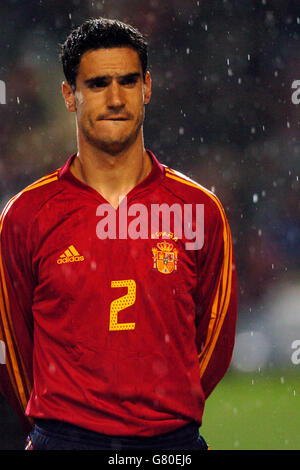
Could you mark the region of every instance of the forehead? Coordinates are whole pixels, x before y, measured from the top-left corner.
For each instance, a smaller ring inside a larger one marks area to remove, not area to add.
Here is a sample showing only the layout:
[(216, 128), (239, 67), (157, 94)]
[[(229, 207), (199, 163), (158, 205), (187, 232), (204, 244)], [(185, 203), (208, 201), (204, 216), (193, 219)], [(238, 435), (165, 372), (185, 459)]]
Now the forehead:
[(82, 55), (78, 71), (78, 78), (80, 77), (83, 79), (89, 78), (93, 76), (114, 75), (125, 75), (131, 73), (142, 73), (142, 67), (138, 53), (134, 49), (127, 47), (117, 47), (115, 48), (111, 48), (92, 50), (86, 52)]

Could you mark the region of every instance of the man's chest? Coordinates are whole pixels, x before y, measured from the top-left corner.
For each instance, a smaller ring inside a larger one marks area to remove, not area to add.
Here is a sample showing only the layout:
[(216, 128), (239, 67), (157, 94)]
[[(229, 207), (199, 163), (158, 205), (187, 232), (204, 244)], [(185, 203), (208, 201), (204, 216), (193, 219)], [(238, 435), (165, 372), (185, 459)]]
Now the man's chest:
[[(151, 331), (166, 322), (167, 328), (184, 330), (189, 329), (194, 320), (194, 307), (193, 294), (197, 284), (197, 266), (194, 252), (186, 250), (184, 240), (175, 238), (172, 223), (169, 231), (151, 231), (151, 219), (147, 223), (148, 236), (132, 237), (130, 230), (120, 232), (120, 221), (116, 220), (116, 232), (109, 233), (108, 221), (105, 226), (105, 214), (100, 218), (97, 208), (87, 206), (77, 210), (70, 209), (60, 214), (49, 214), (48, 219), (41, 221), (36, 238), (36, 248), (33, 260), (33, 267), (37, 281), (34, 297), (34, 315), (41, 324), (45, 321), (50, 322), (54, 329), (52, 317), (55, 311), (54, 318), (76, 335), (77, 341), (95, 338), (94, 344), (110, 341), (109, 332), (120, 331), (144, 332), (142, 337), (150, 337)], [(101, 221), (107, 232), (107, 236), (99, 236), (99, 225)], [(135, 219), (128, 217), (129, 224)]]

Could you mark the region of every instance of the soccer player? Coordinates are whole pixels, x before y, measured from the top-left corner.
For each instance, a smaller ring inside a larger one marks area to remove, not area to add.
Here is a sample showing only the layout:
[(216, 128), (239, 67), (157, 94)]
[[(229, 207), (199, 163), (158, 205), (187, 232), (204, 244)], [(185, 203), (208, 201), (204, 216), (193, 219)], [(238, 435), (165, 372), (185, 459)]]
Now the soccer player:
[(87, 21), (71, 33), (62, 46), (61, 58), (66, 79), (61, 87), (67, 109), (76, 116), (77, 152), (69, 157), (63, 166), (25, 188), (8, 202), (1, 215), (0, 304), (0, 389), (23, 423), (28, 436), (26, 449), (125, 449), (207, 450), (205, 439), (199, 434), (205, 401), (228, 369), (233, 351), (236, 320), (236, 273), (230, 229), (219, 198), (202, 186), (159, 162), (155, 155), (144, 147), (143, 132), (144, 109), (151, 97), (151, 78), (147, 68), (147, 42), (136, 29), (117, 20), (96, 19)]

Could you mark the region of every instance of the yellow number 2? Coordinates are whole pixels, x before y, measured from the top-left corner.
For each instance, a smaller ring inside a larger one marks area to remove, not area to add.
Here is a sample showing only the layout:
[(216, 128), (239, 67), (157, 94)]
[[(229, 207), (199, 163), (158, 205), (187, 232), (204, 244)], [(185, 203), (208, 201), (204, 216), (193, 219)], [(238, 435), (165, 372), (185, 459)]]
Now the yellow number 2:
[(135, 329), (135, 323), (118, 323), (118, 312), (134, 304), (136, 299), (136, 284), (134, 280), (119, 280), (117, 281), (111, 281), (111, 287), (115, 288), (118, 287), (127, 287), (128, 289), (127, 294), (112, 301), (110, 305), (110, 321), (109, 330), (114, 331), (127, 330), (131, 330)]

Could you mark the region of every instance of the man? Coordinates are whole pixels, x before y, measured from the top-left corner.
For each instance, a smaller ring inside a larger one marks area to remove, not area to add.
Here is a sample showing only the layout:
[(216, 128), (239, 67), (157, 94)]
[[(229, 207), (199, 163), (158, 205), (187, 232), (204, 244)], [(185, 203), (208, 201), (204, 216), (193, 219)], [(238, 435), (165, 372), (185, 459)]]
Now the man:
[(66, 78), (61, 88), (67, 109), (76, 116), (78, 150), (62, 167), (26, 188), (9, 201), (1, 217), (1, 353), (0, 377), (1, 389), (30, 432), (26, 449), (150, 449), (179, 450), (208, 449), (205, 441), (199, 433), (205, 401), (225, 373), (230, 363), (234, 341), (236, 317), (236, 275), (230, 230), (223, 208), (215, 195), (183, 175), (161, 164), (150, 151), (145, 150), (143, 136), (144, 108), (151, 98), (151, 79), (147, 67), (147, 45), (141, 34), (130, 26), (117, 21), (98, 19), (88, 21), (72, 32), (62, 47), (61, 57)]

